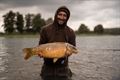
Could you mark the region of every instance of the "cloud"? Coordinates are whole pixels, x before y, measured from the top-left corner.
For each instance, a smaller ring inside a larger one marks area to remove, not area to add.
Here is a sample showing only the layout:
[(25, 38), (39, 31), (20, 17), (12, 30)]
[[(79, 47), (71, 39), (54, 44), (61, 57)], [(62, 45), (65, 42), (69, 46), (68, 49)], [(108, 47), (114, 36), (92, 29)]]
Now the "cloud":
[[(60, 0), (62, 1), (54, 0), (0, 0), (0, 18), (1, 18), (3, 14), (6, 14), (9, 10), (18, 11), (23, 14), (32, 13), (41, 13), (43, 18), (48, 19), (46, 18), (52, 17), (53, 19), (56, 10), (59, 6), (64, 5), (65, 5), (69, 8), (71, 12), (71, 16), (69, 21), (68, 24), (70, 26), (75, 30), (78, 29), (78, 28), (82, 22), (83, 23), (85, 24), (91, 29), (93, 29), (95, 25), (99, 24), (103, 24), (103, 26), (107, 28), (108, 27), (120, 27), (119, 20), (120, 22), (120, 1), (118, 0)], [(2, 19), (0, 19), (0, 21), (2, 21)]]

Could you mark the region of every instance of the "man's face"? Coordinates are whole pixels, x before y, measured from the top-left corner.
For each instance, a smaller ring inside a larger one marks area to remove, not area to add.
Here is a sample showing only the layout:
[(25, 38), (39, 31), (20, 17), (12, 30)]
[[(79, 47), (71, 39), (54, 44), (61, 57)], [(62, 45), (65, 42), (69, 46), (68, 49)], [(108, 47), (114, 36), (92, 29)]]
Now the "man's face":
[(58, 24), (62, 25), (66, 22), (67, 18), (67, 14), (65, 12), (61, 11), (57, 14), (57, 20)]

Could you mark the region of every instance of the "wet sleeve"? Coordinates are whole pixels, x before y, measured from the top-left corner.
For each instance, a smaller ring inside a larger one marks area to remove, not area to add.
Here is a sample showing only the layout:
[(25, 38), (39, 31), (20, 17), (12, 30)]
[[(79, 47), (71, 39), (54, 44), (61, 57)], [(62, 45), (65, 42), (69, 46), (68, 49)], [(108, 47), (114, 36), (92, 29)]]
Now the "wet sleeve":
[(48, 43), (47, 42), (47, 37), (46, 33), (45, 28), (42, 28), (40, 32), (40, 33), (39, 45), (42, 44)]
[(76, 46), (76, 36), (74, 32), (71, 32), (70, 39), (69, 38), (69, 43), (75, 46)]

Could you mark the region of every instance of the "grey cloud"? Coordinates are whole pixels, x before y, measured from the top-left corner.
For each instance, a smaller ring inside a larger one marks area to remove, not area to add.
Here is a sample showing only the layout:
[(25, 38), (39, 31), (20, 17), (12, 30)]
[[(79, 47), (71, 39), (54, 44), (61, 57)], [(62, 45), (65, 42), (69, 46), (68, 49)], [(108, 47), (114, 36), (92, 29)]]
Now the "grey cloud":
[(15, 6), (28, 6), (42, 4), (40, 5), (44, 4), (42, 5), (47, 4), (50, 3), (48, 4), (54, 3), (52, 1), (54, 0), (1, 0), (0, 3), (7, 4)]
[[(101, 22), (105, 22), (109, 20), (117, 20), (115, 19), (120, 20), (120, 0), (0, 0), (0, 11), (4, 11), (10, 8), (11, 9), (20, 8), (24, 7), (23, 8), (29, 7), (32, 8), (32, 6), (38, 7), (37, 8), (39, 11), (36, 12), (43, 11), (42, 13), (53, 14), (53, 16), (55, 12), (58, 7), (62, 5), (65, 5), (70, 9), (71, 13), (71, 17), (69, 17), (73, 20), (71, 21), (83, 21), (87, 20), (87, 19), (96, 21)], [(52, 15), (51, 17), (53, 17)], [(107, 17), (104, 17), (105, 16)]]
[(1, 10), (5, 9), (3, 10), (10, 8), (24, 7), (39, 6), (37, 7), (42, 6), (44, 6), (42, 7), (46, 6), (50, 7), (48, 6), (53, 5), (56, 3), (52, 0), (46, 0), (48, 1), (44, 0), (0, 0), (0, 5), (4, 5), (2, 6), (1, 6), (0, 10)]
[(41, 6), (45, 8), (46, 8), (46, 9), (51, 11), (51, 9), (55, 9), (55, 7), (57, 7), (61, 5), (69, 5), (71, 7), (75, 5), (77, 3), (81, 3), (85, 1), (83, 0), (64, 0), (60, 1), (56, 0), (0, 0), (0, 5), (4, 5), (5, 6), (1, 6), (0, 10), (7, 9), (7, 8), (11, 8), (14, 7), (12, 8), (17, 7), (26, 7), (35, 6), (39, 6), (37, 7)]
[[(93, 19), (99, 21), (97, 20), (101, 20), (100, 19), (104, 21), (105, 20), (106, 20), (104, 16), (108, 15), (109, 17), (106, 18), (108, 19), (115, 18), (119, 18), (120, 20), (120, 4), (119, 6), (120, 1), (110, 1), (112, 0), (108, 1), (110, 0), (102, 1), (98, 1), (92, 0), (94, 1), (87, 1), (82, 4), (83, 5), (76, 4), (77, 7), (77, 5), (81, 7), (76, 9), (75, 10), (76, 6), (73, 10), (74, 13), (73, 14), (74, 20), (84, 20), (88, 18), (90, 19), (90, 17), (92, 21)], [(103, 14), (101, 15), (96, 15), (98, 14)], [(101, 16), (103, 17), (98, 17)]]

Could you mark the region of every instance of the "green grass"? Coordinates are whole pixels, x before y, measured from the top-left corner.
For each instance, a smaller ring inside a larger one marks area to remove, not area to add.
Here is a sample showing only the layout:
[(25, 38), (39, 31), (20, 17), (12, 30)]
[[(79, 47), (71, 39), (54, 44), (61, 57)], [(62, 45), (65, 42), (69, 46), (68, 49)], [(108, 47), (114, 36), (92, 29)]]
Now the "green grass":
[(0, 34), (0, 37), (4, 37), (15, 38), (25, 38), (25, 37), (29, 38), (30, 36), (30, 38), (34, 37), (32, 38), (37, 37), (39, 38), (39, 34)]
[[(40, 34), (36, 33), (38, 34), (27, 33), (21, 34), (17, 33), (7, 34), (0, 33), (0, 37), (4, 37), (15, 38), (39, 38), (40, 36)], [(109, 35), (110, 36), (112, 34), (97, 34), (89, 33), (91, 34), (87, 33), (89, 34), (76, 34), (76, 36), (108, 36)], [(114, 36), (115, 36), (115, 35), (114, 34)]]

